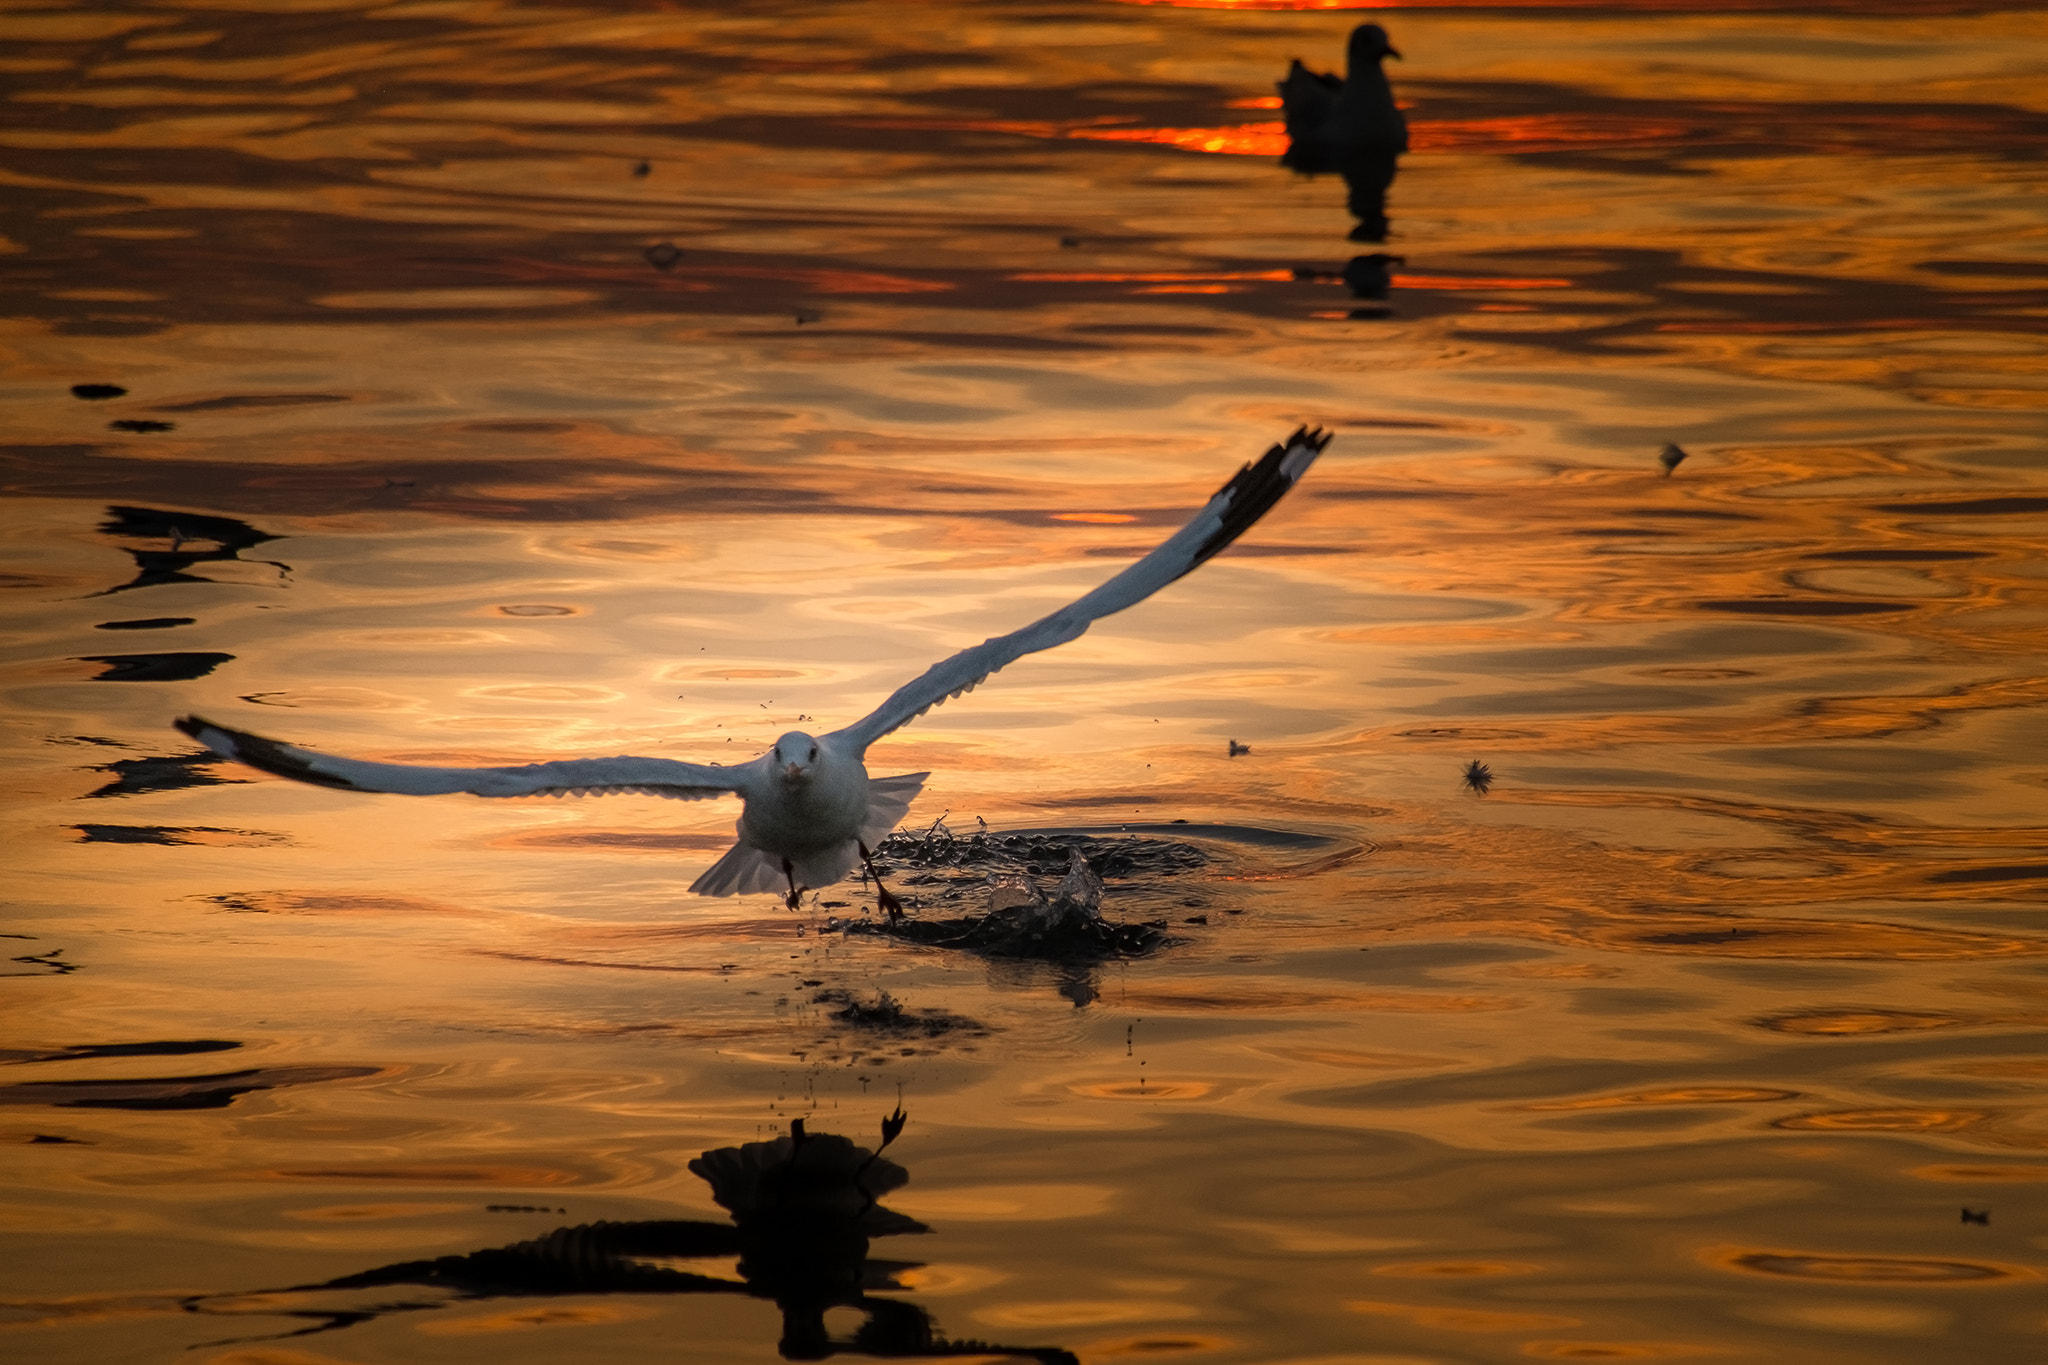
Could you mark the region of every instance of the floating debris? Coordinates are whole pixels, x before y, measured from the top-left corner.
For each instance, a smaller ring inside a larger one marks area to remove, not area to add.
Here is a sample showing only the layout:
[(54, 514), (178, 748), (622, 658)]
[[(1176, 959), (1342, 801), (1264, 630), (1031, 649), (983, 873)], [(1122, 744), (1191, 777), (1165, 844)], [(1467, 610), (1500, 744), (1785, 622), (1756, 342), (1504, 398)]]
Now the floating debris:
[(100, 401), (125, 396), (128, 391), (123, 387), (117, 385), (100, 383), (84, 383), (72, 385), (70, 390), (74, 397), (87, 401)]
[(1966, 1224), (1989, 1225), (1990, 1219), (1990, 1210), (1975, 1211), (1964, 1206), (1961, 1210), (1961, 1223)]
[(120, 431), (134, 433), (150, 433), (167, 432), (175, 429), (174, 423), (150, 419), (117, 419), (108, 424), (110, 429)]
[(1473, 760), (1467, 764), (1462, 773), (1462, 779), (1465, 787), (1481, 796), (1486, 795), (1496, 778), (1488, 765), (1478, 760)]
[(1664, 476), (1669, 478), (1681, 462), (1688, 458), (1688, 452), (1675, 443), (1666, 443), (1659, 453), (1658, 459), (1664, 470)]
[(636, 177), (644, 178), (650, 174), (652, 169), (650, 162), (644, 160), (637, 162), (631, 173)]
[(795, 321), (799, 326), (820, 321), (824, 315), (821, 310), (806, 308), (798, 308), (795, 312)]
[(1060, 248), (1069, 249), (1079, 248), (1082, 244), (1081, 237), (1070, 235), (1063, 235), (1059, 240)]
[(1241, 743), (1231, 738), (1228, 742), (1228, 756), (1232, 758), (1243, 755), (1248, 755), (1251, 751), (1250, 746)]
[(663, 242), (647, 247), (643, 253), (644, 257), (659, 270), (666, 271), (672, 268), (682, 257), (684, 253), (670, 242)]

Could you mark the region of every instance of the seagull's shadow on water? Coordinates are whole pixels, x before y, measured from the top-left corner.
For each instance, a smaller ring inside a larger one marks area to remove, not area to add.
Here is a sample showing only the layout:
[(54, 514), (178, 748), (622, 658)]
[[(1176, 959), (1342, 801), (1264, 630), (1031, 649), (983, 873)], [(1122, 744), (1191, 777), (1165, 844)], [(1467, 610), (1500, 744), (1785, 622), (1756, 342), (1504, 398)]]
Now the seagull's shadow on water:
[[(772, 1301), (781, 1312), (780, 1355), (789, 1360), (821, 1360), (843, 1353), (889, 1358), (1000, 1357), (1077, 1365), (1076, 1356), (1058, 1347), (1020, 1347), (944, 1337), (925, 1308), (878, 1292), (905, 1290), (897, 1277), (921, 1263), (873, 1259), (867, 1254), (873, 1238), (929, 1232), (927, 1226), (881, 1205), (878, 1199), (909, 1181), (905, 1169), (879, 1155), (903, 1128), (901, 1109), (883, 1123), (884, 1142), (872, 1152), (837, 1134), (807, 1132), (799, 1119), (784, 1137), (705, 1152), (690, 1163), (731, 1221), (673, 1220), (594, 1223), (557, 1228), (540, 1237), (481, 1251), (389, 1265), (317, 1283), (239, 1295), (197, 1295), (182, 1304), (190, 1313), (240, 1316), (279, 1315), (308, 1322), (304, 1327), (249, 1340), (278, 1340), (331, 1332), (395, 1315), (481, 1301), (614, 1294), (735, 1294)], [(739, 1280), (679, 1268), (669, 1262), (736, 1259)], [(849, 1334), (835, 1335), (824, 1320), (831, 1309), (854, 1309), (862, 1318)]]

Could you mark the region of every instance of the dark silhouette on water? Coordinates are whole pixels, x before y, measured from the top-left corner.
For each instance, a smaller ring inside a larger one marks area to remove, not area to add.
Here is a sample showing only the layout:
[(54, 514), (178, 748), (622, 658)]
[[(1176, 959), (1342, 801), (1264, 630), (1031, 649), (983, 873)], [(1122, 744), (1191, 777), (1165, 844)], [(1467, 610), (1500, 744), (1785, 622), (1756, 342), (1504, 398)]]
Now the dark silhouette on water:
[(124, 396), (128, 391), (123, 387), (117, 385), (100, 383), (83, 383), (71, 385), (71, 393), (77, 398), (87, 401), (99, 401)]
[(115, 760), (105, 764), (91, 766), (86, 770), (111, 775), (112, 780), (85, 794), (83, 799), (100, 799), (204, 786), (235, 783), (238, 779), (218, 775), (214, 770), (222, 760), (208, 749), (193, 753), (177, 755), (155, 755)]
[(1386, 56), (1400, 57), (1379, 24), (1362, 24), (1351, 33), (1347, 50), (1347, 75), (1341, 80), (1334, 75), (1312, 72), (1296, 58), (1285, 79), (1278, 83), (1290, 143), (1281, 163), (1306, 175), (1334, 171), (1343, 175), (1349, 191), (1348, 210), (1359, 220), (1349, 237), (1355, 241), (1383, 242), (1388, 232), (1385, 195), (1396, 173), (1398, 159), (1408, 148), (1407, 128), (1381, 65)]
[(1688, 452), (1675, 443), (1667, 443), (1659, 453), (1659, 461), (1663, 468), (1665, 477), (1669, 478), (1675, 470), (1688, 456)]
[(1341, 276), (1356, 298), (1378, 300), (1384, 300), (1393, 282), (1392, 266), (1407, 264), (1404, 256), (1378, 252), (1354, 257), (1344, 266)]
[(188, 617), (159, 617), (151, 618), (131, 619), (98, 623), (94, 628), (104, 630), (118, 630), (122, 631), (167, 629), (196, 623), (196, 618)]
[(1462, 782), (1466, 788), (1481, 796), (1487, 795), (1496, 778), (1489, 766), (1482, 761), (1472, 760), (1467, 764), (1462, 773)]
[[(199, 563), (238, 561), (242, 551), (280, 537), (258, 530), (240, 519), (143, 507), (114, 505), (107, 508), (107, 517), (98, 528), (102, 534), (128, 539), (169, 540), (169, 548), (127, 549), (138, 570), (134, 579), (94, 595), (104, 595), (172, 583), (212, 582), (202, 575), (185, 572)], [(255, 561), (289, 574), (289, 566), (273, 561)]]
[[(508, 1246), (386, 1266), (322, 1282), (263, 1293), (257, 1311), (308, 1320), (313, 1324), (278, 1336), (296, 1337), (333, 1331), (387, 1316), (478, 1300), (600, 1294), (738, 1294), (773, 1301), (783, 1317), (778, 1350), (786, 1360), (822, 1360), (843, 1352), (887, 1358), (1008, 1357), (1058, 1365), (1079, 1365), (1074, 1354), (1057, 1347), (1017, 1347), (944, 1337), (922, 1306), (872, 1292), (903, 1289), (895, 1277), (919, 1263), (875, 1260), (868, 1255), (871, 1238), (929, 1232), (925, 1225), (880, 1205), (879, 1197), (908, 1183), (907, 1171), (880, 1155), (901, 1132), (907, 1117), (900, 1108), (882, 1122), (883, 1142), (872, 1152), (837, 1134), (808, 1132), (802, 1119), (792, 1120), (790, 1133), (770, 1141), (709, 1150), (688, 1164), (732, 1217), (730, 1223), (690, 1220), (600, 1222), (566, 1227)], [(287, 1297), (402, 1287), (442, 1290), (442, 1297), (380, 1295), (348, 1306), (293, 1304)], [(737, 1258), (738, 1280), (650, 1263), (663, 1260)], [(243, 1314), (252, 1311), (235, 1303), (246, 1295), (200, 1295), (183, 1301), (186, 1312)], [(833, 1308), (853, 1308), (864, 1318), (848, 1335), (833, 1335), (824, 1317)]]
[(105, 666), (92, 680), (140, 682), (188, 681), (209, 675), (215, 668), (234, 659), (235, 655), (214, 651), (178, 651), (154, 653), (80, 657), (81, 662), (97, 663)]

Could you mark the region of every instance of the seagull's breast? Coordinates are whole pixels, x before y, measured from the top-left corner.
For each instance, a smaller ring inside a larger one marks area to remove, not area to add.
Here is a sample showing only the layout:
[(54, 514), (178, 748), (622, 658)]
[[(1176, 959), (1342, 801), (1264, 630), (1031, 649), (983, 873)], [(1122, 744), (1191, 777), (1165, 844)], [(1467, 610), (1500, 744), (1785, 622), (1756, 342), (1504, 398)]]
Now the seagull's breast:
[(857, 839), (868, 811), (868, 774), (860, 761), (822, 749), (808, 782), (787, 783), (772, 779), (748, 795), (739, 825), (740, 838), (748, 844), (777, 856), (796, 858), (810, 852), (845, 845)]

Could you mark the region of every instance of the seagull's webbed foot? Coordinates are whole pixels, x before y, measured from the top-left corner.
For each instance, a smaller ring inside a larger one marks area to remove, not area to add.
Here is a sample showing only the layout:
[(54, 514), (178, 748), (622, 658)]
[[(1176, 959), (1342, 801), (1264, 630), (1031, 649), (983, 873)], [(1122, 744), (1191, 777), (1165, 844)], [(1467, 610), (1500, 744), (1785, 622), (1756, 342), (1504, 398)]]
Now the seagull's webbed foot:
[(871, 850), (862, 841), (857, 844), (868, 875), (873, 879), (876, 888), (878, 905), (884, 912), (891, 924), (900, 919), (905, 908), (903, 902), (885, 887), (873, 863)]
[(794, 879), (793, 863), (785, 857), (782, 861), (782, 868), (789, 883), (789, 889), (786, 899), (786, 906), (791, 911), (798, 911), (801, 906), (801, 891)]
[(905, 906), (900, 899), (884, 887), (877, 881), (877, 895), (878, 903), (892, 923), (902, 918)]

